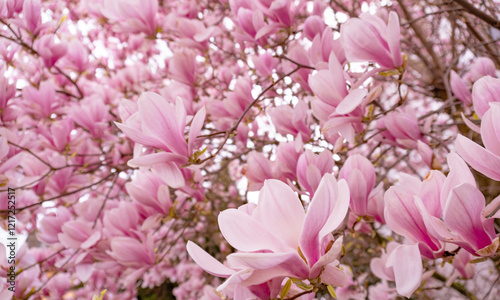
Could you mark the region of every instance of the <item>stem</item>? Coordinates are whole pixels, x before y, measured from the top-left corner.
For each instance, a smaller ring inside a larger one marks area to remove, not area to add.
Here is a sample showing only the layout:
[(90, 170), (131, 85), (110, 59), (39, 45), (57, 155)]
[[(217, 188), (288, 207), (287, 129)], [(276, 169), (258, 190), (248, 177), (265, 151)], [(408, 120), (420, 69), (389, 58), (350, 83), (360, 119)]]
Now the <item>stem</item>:
[[(478, 300), (478, 298), (472, 293), (465, 288), (462, 284), (455, 282), (450, 286), (454, 289), (469, 299), (474, 300)], [(436, 272), (435, 272), (432, 277), (444, 283), (446, 282), (447, 278), (444, 276)]]

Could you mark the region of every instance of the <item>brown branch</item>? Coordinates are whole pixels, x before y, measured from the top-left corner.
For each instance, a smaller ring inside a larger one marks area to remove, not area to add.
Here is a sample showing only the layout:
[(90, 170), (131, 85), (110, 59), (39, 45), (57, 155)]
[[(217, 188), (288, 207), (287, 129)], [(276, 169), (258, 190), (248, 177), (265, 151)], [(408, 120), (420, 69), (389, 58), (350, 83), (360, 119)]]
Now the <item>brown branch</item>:
[(455, 2), (464, 8), (468, 13), (472, 14), (494, 27), (498, 29), (500, 29), (500, 21), (475, 7), (474, 5), (465, 0), (454, 0), (454, 3)]
[[(220, 145), (215, 152), (206, 158), (196, 163), (197, 164), (202, 164), (218, 155), (218, 154), (222, 149), (228, 140), (231, 136), (231, 135), (237, 128), (248, 112), (256, 103), (260, 101), (264, 94), (268, 92), (272, 88), (286, 77), (290, 76), (302, 67), (298, 66), (296, 68), (284, 75), (267, 87), (256, 97), (254, 101), (248, 105), (234, 125), (229, 129), (225, 133), (224, 140)], [(194, 163), (189, 163), (180, 167), (185, 167), (190, 165)]]

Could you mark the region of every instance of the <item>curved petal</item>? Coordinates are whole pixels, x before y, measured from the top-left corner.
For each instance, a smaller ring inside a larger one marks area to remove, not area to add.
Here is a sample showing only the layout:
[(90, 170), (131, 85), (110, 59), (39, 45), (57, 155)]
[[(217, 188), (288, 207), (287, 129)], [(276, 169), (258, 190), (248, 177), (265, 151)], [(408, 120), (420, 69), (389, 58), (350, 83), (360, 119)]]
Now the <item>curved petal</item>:
[(188, 154), (190, 157), (193, 153), (193, 146), (203, 126), (205, 119), (206, 115), (206, 111), (205, 107), (202, 107), (196, 114), (192, 120), (188, 138)]
[(387, 26), (387, 41), (389, 49), (391, 53), (394, 66), (398, 67), (402, 65), (403, 63), (402, 55), (400, 47), (400, 27), (399, 18), (396, 12), (392, 11), (389, 14), (389, 18)]
[(485, 199), (483, 195), (476, 187), (466, 183), (464, 183), (453, 189), (449, 197), (447, 205), (444, 210), (443, 217), (445, 224), (452, 230), (456, 232), (466, 241), (475, 247), (476, 251), (491, 244), (491, 238), (486, 232), (483, 226), (483, 221), (482, 212), (485, 207)]
[(188, 241), (186, 247), (187, 250), (192, 259), (202, 268), (207, 272), (215, 276), (220, 277), (228, 277), (234, 274), (235, 270), (229, 268), (222, 264), (196, 244), (191, 241)]
[(332, 174), (325, 174), (322, 179), (316, 192), (309, 206), (309, 209), (305, 219), (303, 230), (300, 239), (300, 247), (310, 266), (317, 262), (320, 257), (320, 245), (323, 238), (337, 228), (344, 220), (349, 207), (349, 191), (348, 186), (345, 180), (340, 180), (338, 184), (335, 178)]
[(258, 270), (270, 270), (272, 269), (281, 270), (282, 274), (275, 274), (275, 276), (292, 276), (298, 278), (308, 278), (309, 273), (309, 269), (304, 260), (300, 257), (296, 251), (295, 252), (281, 253), (235, 253), (228, 256), (227, 259), (230, 266), (238, 269), (247, 268)]
[(356, 89), (349, 91), (349, 93), (340, 103), (337, 107), (335, 111), (339, 114), (348, 114), (355, 110), (363, 101), (364, 97), (367, 95), (367, 91), (363, 89)]
[(178, 120), (185, 118), (185, 111), (183, 116), (177, 114), (182, 111), (171, 106), (166, 99), (155, 93), (151, 92), (144, 92), (138, 101), (138, 105), (141, 118), (143, 131), (148, 135), (158, 137), (171, 151), (181, 155), (187, 155), (187, 145), (183, 134), (184, 127), (179, 124)]
[(235, 209), (228, 209), (220, 213), (218, 219), (220, 230), (223, 235), (229, 244), (238, 250), (250, 252), (264, 250), (269, 250), (275, 252), (286, 252), (285, 246), (281, 244), (278, 238), (269, 232), (265, 226), (246, 213)]
[(127, 164), (131, 167), (145, 167), (150, 166), (161, 163), (170, 162), (181, 164), (187, 163), (187, 158), (174, 153), (160, 152), (137, 157), (129, 160)]
[(185, 182), (184, 177), (181, 171), (178, 166), (174, 163), (170, 162), (155, 164), (153, 168), (159, 176), (165, 183), (171, 187), (176, 188), (180, 188), (185, 186)]
[(167, 147), (160, 141), (155, 137), (149, 135), (141, 131), (124, 124), (114, 122), (117, 127), (129, 138), (133, 141), (137, 143), (143, 144), (143, 145), (157, 148), (165, 150), (168, 150), (168, 147)]
[(497, 181), (500, 181), (500, 157), (499, 157), (470, 140), (459, 134), (455, 143), (456, 149), (458, 153), (470, 166), (479, 172)]
[(269, 232), (275, 236), (285, 245), (296, 251), (298, 244), (299, 238), (303, 225), (305, 217), (304, 209), (298, 197), (288, 185), (278, 180), (274, 180), (270, 179), (265, 181), (259, 195), (259, 201), (257, 206), (253, 213), (253, 217), (263, 225)]
[(387, 261), (387, 266), (393, 266), (395, 278), (397, 293), (406, 297), (410, 298), (414, 291), (420, 286), (423, 268), (419, 248), (417, 244), (413, 244), (411, 245), (402, 245), (396, 248), (390, 255)]

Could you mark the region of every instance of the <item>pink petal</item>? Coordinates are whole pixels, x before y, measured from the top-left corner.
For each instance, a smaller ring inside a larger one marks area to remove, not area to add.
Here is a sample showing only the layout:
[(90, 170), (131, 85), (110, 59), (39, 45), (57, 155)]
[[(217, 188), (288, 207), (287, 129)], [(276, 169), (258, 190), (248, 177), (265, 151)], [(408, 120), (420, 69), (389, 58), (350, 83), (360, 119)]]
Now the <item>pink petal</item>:
[(161, 163), (170, 162), (181, 164), (187, 163), (187, 158), (174, 153), (160, 152), (158, 153), (154, 153), (139, 157), (134, 158), (129, 160), (127, 164), (131, 167), (145, 167), (150, 166)]
[(455, 143), (456, 149), (458, 153), (470, 166), (479, 172), (497, 181), (500, 181), (500, 157), (499, 157), (470, 140), (459, 134), (457, 138)]
[(464, 183), (453, 189), (443, 213), (443, 218), (446, 225), (452, 230), (458, 233), (463, 239), (471, 244), (478, 250), (491, 244), (491, 238), (486, 232), (483, 226), (483, 221), (482, 212), (485, 207), (485, 200), (483, 194), (474, 186), (467, 183)]
[(135, 142), (143, 145), (157, 148), (166, 150), (169, 148), (166, 148), (162, 142), (155, 137), (153, 136), (148, 135), (141, 131), (124, 124), (119, 123), (115, 122), (115, 125), (129, 138)]
[[(185, 111), (182, 116), (182, 110), (179, 110), (179, 104), (175, 110), (166, 99), (155, 93), (149, 92), (144, 92), (141, 96), (138, 102), (139, 110), (141, 117), (143, 131), (148, 135), (158, 137), (167, 148), (178, 154), (187, 156), (187, 147), (183, 133), (185, 124), (180, 125), (176, 120), (185, 118)], [(182, 103), (180, 104), (183, 109)]]
[(207, 272), (215, 276), (220, 277), (228, 277), (235, 273), (235, 270), (229, 268), (224, 265), (218, 261), (196, 244), (191, 241), (188, 241), (186, 247), (187, 250), (192, 259), (202, 268)]
[(336, 267), (330, 265), (326, 265), (326, 266), (321, 274), (321, 279), (322, 283), (329, 284), (335, 287), (341, 287), (345, 286), (348, 282), (349, 279), (346, 273), (340, 269)]
[(168, 185), (173, 188), (180, 188), (185, 186), (185, 182), (184, 177), (178, 166), (172, 162), (163, 163), (155, 164), (153, 168), (162, 180)]
[(462, 111), (461, 114), (462, 119), (467, 126), (472, 130), (475, 132), (480, 134), (481, 132), (481, 128), (477, 125), (475, 124), (467, 118), (465, 116)]
[(253, 213), (253, 217), (265, 227), (267, 231), (274, 235), (284, 244), (292, 249), (296, 250), (303, 225), (305, 217), (304, 209), (298, 197), (288, 185), (278, 180), (265, 180), (259, 195), (259, 201), (257, 206)]
[(500, 157), (500, 123), (498, 119), (500, 118), (500, 103), (490, 102), (490, 108), (483, 116), (481, 124), (481, 137), (484, 145), (487, 150)]
[(408, 298), (410, 298), (414, 291), (420, 286), (423, 269), (421, 257), (419, 250), (418, 244), (414, 244), (410, 245), (402, 245), (396, 248), (390, 255), (386, 264), (393, 267), (395, 276), (396, 287), (398, 294), (402, 295)]
[(280, 243), (278, 238), (269, 232), (265, 226), (244, 212), (234, 209), (228, 209), (220, 213), (218, 219), (220, 230), (224, 237), (230, 245), (239, 250), (250, 252), (264, 250), (269, 250), (275, 252), (279, 252), (289, 250)]
[(441, 207), (444, 208), (448, 199), (450, 193), (453, 188), (463, 183), (468, 183), (475, 186), (476, 185), (474, 177), (471, 172), (468, 166), (460, 156), (455, 153), (451, 153), (447, 155), (447, 160), (450, 171), (441, 188)]
[(355, 110), (363, 101), (364, 97), (367, 95), (367, 91), (363, 89), (354, 89), (356, 90), (351, 90), (347, 96), (343, 99), (337, 107), (335, 111), (339, 114), (348, 114)]
[(229, 266), (239, 269), (249, 268), (259, 270), (266, 270), (276, 268), (280, 268), (285, 271), (283, 275), (284, 276), (291, 274), (300, 278), (306, 278), (309, 274), (309, 268), (296, 251), (295, 252), (281, 253), (235, 253), (228, 256), (227, 258)]
[(197, 139), (197, 137), (200, 133), (204, 123), (206, 115), (206, 111), (205, 107), (202, 107), (196, 114), (193, 119), (191, 125), (189, 134), (188, 139), (188, 154), (189, 156), (193, 155), (193, 146), (195, 142)]
[(315, 264), (321, 256), (320, 249), (321, 242), (323, 238), (337, 228), (343, 221), (347, 213), (349, 205), (349, 191), (348, 186), (344, 179), (337, 184), (335, 177), (331, 174), (325, 174), (322, 179), (316, 192), (309, 206), (300, 240), (300, 246), (303, 253), (307, 259), (310, 266)]
[(391, 53), (393, 62), (396, 67), (403, 65), (403, 60), (401, 51), (400, 46), (400, 29), (399, 18), (396, 12), (392, 11), (389, 14), (389, 18), (387, 26), (387, 41), (389, 49)]

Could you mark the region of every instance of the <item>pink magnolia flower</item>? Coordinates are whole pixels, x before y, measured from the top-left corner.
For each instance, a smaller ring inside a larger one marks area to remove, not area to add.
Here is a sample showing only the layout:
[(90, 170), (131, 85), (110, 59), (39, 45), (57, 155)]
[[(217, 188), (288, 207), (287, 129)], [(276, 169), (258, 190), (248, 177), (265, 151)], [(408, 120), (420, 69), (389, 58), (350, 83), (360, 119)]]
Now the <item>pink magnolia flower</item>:
[(20, 13), (23, 9), (23, 4), (24, 0), (12, 0), (8, 1), (6, 0), (5, 3), (7, 11), (7, 18), (11, 18), (13, 17), (15, 13)]
[(97, 138), (101, 138), (104, 136), (106, 129), (108, 125), (108, 120), (110, 117), (108, 113), (108, 106), (104, 103), (103, 99), (96, 95), (93, 95), (84, 99), (77, 104), (69, 108), (68, 114), (74, 121), (76, 123), (89, 131), (93, 136)]
[(101, 233), (98, 225), (94, 230), (91, 223), (81, 220), (73, 220), (65, 223), (61, 228), (62, 232), (57, 235), (60, 242), (66, 247), (76, 249), (87, 249), (95, 245), (101, 238)]
[(496, 77), (496, 69), (495, 64), (490, 58), (486, 57), (479, 57), (474, 60), (474, 61), (471, 66), (470, 71), (464, 76), (466, 80), (470, 82), (474, 82), (481, 78), (481, 77), (486, 76)]
[(286, 182), (287, 179), (294, 181), (297, 177), (296, 173), (298, 160), (300, 156), (303, 152), (302, 147), (299, 149), (297, 149), (297, 142), (288, 142), (284, 143), (280, 143), (276, 149), (276, 178)]
[(472, 141), (459, 134), (456, 140), (455, 144), (458, 154), (473, 168), (479, 172), (495, 180), (500, 181), (500, 125), (498, 121), (500, 117), (500, 103), (496, 103), (490, 102), (490, 109), (482, 116), (481, 129), (481, 136), (484, 146), (484, 148)]
[(324, 174), (331, 173), (335, 164), (333, 156), (329, 150), (325, 150), (318, 156), (311, 151), (312, 150), (307, 149), (299, 158), (297, 165), (297, 175), (298, 181), (303, 191), (309, 191), (311, 198), (317, 189)]
[(348, 61), (353, 62), (361, 62), (365, 61), (378, 63), (382, 67), (389, 69), (394, 69), (400, 67), (403, 63), (402, 54), (400, 48), (400, 31), (399, 18), (395, 12), (390, 12), (387, 25), (380, 17), (366, 13), (361, 14), (359, 18), (351, 18), (346, 23), (341, 26), (341, 39), (346, 55)]
[(158, 10), (158, 0), (147, 0), (143, 1), (127, 0), (107, 0), (103, 2), (102, 14), (112, 21), (117, 22), (118, 29), (121, 31), (135, 33), (142, 32), (149, 36), (156, 36), (156, 26), (155, 17)]
[(378, 120), (376, 126), (379, 129), (387, 129), (376, 136), (378, 139), (382, 138), (382, 141), (386, 143), (404, 148), (418, 149), (418, 140), (426, 142), (422, 136), (416, 115), (411, 112), (396, 111), (388, 113), (385, 117)]
[(349, 157), (340, 170), (339, 177), (346, 180), (349, 186), (351, 193), (351, 199), (350, 206), (353, 212), (359, 216), (363, 216), (367, 215), (368, 210), (368, 200), (371, 192), (375, 185), (375, 170), (371, 162), (366, 158), (358, 154)]
[(90, 65), (89, 60), (89, 52), (81, 42), (77, 39), (72, 39), (68, 44), (68, 50), (66, 56), (64, 57), (71, 65), (77, 72), (82, 73), (88, 69)]
[(229, 278), (217, 289), (220, 291), (234, 285), (255, 286), (277, 278), (293, 277), (302, 280), (311, 280), (321, 277), (321, 282), (335, 286), (343, 286), (347, 281), (347, 275), (337, 267), (338, 263), (337, 258), (341, 251), (342, 239), (333, 240), (331, 232), (341, 225), (347, 213), (349, 202), (349, 191), (347, 183), (343, 180), (337, 182), (332, 174), (326, 174), (322, 179), (317, 191), (310, 204), (306, 215), (299, 199), (289, 186), (277, 180), (267, 180), (259, 196), (259, 204), (253, 209), (247, 205), (234, 209), (225, 210), (219, 216), (219, 228), (230, 245), (240, 251), (227, 256), (227, 266), (220, 263), (190, 240), (187, 245), (187, 250), (195, 262), (212, 275)]
[(304, 23), (304, 27), (303, 32), (304, 36), (311, 41), (313, 41), (313, 40), (317, 34), (321, 34), (325, 28), (326, 26), (322, 17), (315, 15), (313, 15), (308, 17)]
[[(395, 232), (410, 239), (413, 243), (418, 243), (422, 255), (432, 259), (436, 257), (440, 257), (444, 251), (443, 245), (438, 238), (434, 236), (428, 231), (422, 215), (414, 199), (419, 195), (420, 191), (425, 191), (427, 189), (421, 188), (425, 185), (435, 186), (433, 181), (439, 179), (432, 176), (428, 177), (426, 181), (422, 182), (416, 178), (403, 174), (400, 180), (400, 185), (390, 187), (384, 195), (385, 203), (385, 210), (384, 214), (387, 225)], [(433, 190), (433, 193), (426, 193), (426, 201), (434, 207), (440, 204), (440, 195), (439, 190)]]
[(459, 76), (456, 72), (452, 70), (450, 74), (450, 83), (451, 89), (453, 93), (464, 105), (469, 106), (472, 104), (472, 95), (469, 89), (465, 83)]
[(474, 83), (472, 90), (472, 96), (474, 109), (477, 115), (482, 118), (483, 116), (489, 108), (489, 102), (500, 102), (500, 79), (489, 76), (485, 76), (480, 79)]
[(311, 131), (308, 124), (310, 118), (308, 115), (308, 105), (303, 101), (298, 101), (294, 108), (287, 105), (283, 105), (276, 107), (271, 108), (267, 110), (267, 112), (276, 128), (277, 132), (283, 135), (291, 134), (296, 138), (300, 137), (303, 142), (309, 141), (311, 135)]
[(195, 85), (197, 69), (196, 64), (196, 59), (197, 53), (195, 50), (187, 49), (180, 49), (175, 52), (173, 56), (169, 61), (168, 68), (169, 68), (169, 72), (172, 78), (173, 79), (187, 85), (191, 87)]
[(374, 275), (385, 281), (395, 281), (398, 294), (410, 298), (413, 293), (420, 285), (423, 271), (422, 260), (420, 254), (418, 244), (408, 245), (402, 245), (396, 242), (389, 242), (387, 245), (387, 252), (383, 251), (380, 258), (373, 258), (370, 263), (370, 268)]
[(155, 93), (150, 92), (146, 92), (140, 95), (138, 102), (138, 111), (128, 118), (125, 122), (125, 124), (115, 123), (129, 138), (135, 142), (148, 147), (164, 150), (163, 152), (151, 153), (147, 153), (141, 156), (137, 153), (128, 163), (131, 167), (148, 167), (154, 165), (155, 169), (170, 186), (175, 187), (180, 187), (184, 186), (184, 178), (178, 166), (187, 163), (194, 153), (194, 148), (198, 136), (202, 128), (205, 117), (205, 108), (200, 109), (192, 120), (187, 142), (184, 137), (184, 131), (186, 127), (186, 112), (181, 100), (177, 99), (175, 107), (170, 104), (166, 99)]
[(36, 42), (35, 48), (42, 59), (44, 64), (47, 68), (51, 68), (60, 58), (66, 55), (68, 49), (68, 45), (66, 41), (62, 40), (63, 41), (56, 41), (56, 36), (53, 34), (48, 34), (43, 36)]
[(112, 238), (110, 244), (111, 250), (106, 251), (106, 253), (122, 265), (141, 269), (149, 267), (155, 263), (154, 242), (152, 235), (148, 233), (147, 237), (142, 235), (140, 242), (138, 239), (130, 237), (118, 237)]
[(249, 182), (248, 187), (248, 191), (256, 191), (262, 188), (263, 184), (265, 180), (273, 178), (273, 171), (271, 163), (261, 152), (253, 151), (248, 154), (247, 160), (247, 164), (243, 168), (243, 174), (247, 177)]
[(485, 207), (485, 199), (483, 195), (475, 186), (468, 183), (464, 183), (454, 188), (453, 188), (447, 200), (446, 206), (444, 207), (442, 220), (429, 214), (426, 210), (423, 204), (417, 202), (424, 218), (424, 221), (430, 233), (442, 241), (455, 244), (474, 255), (489, 257), (495, 254), (499, 246), (499, 238), (494, 231), (494, 218), (486, 218), (484, 213)]
[(168, 215), (173, 202), (170, 197), (169, 190), (166, 184), (157, 174), (150, 172), (138, 172), (137, 177), (132, 180), (132, 182), (128, 182), (125, 186), (132, 199), (141, 206), (145, 206), (153, 209), (158, 213)]
[(266, 52), (259, 55), (256, 55), (252, 57), (252, 63), (254, 64), (257, 74), (264, 77), (269, 77), (273, 74), (273, 70), (277, 67), (279, 62), (278, 58), (274, 57), (273, 56), (270, 52)]
[(61, 104), (55, 92), (56, 88), (52, 82), (48, 81), (45, 81), (40, 84), (39, 90), (32, 86), (28, 86), (23, 89), (22, 94), (25, 101), (25, 111), (41, 118), (49, 118), (56, 108)]
[(21, 27), (25, 28), (29, 32), (34, 36), (36, 36), (43, 30), (49, 27), (51, 24), (50, 22), (46, 22), (42, 24), (42, 20), (41, 16), (42, 10), (42, 6), (39, 0), (24, 0), (24, 4), (22, 1), (13, 0), (15, 1), (7, 1), (7, 7), (9, 11), (9, 14), (14, 11), (18, 11), (18, 5), (23, 5), (22, 13), (23, 15), (23, 20), (13, 19), (12, 21)]
[(103, 218), (103, 226), (107, 230), (103, 232), (105, 236), (134, 236), (134, 232), (140, 224), (139, 214), (138, 214), (136, 206), (132, 203), (123, 201), (119, 203), (119, 206), (112, 209), (106, 211)]
[(71, 220), (71, 214), (69, 210), (63, 206), (62, 206), (57, 209), (57, 214), (51, 214), (44, 216), (40, 222), (39, 231), (37, 234), (37, 238), (42, 241), (46, 243), (51, 244), (59, 242), (58, 234), (62, 232), (62, 226)]
[(68, 118), (55, 122), (49, 127), (40, 125), (38, 128), (39, 130), (39, 136), (46, 141), (45, 145), (46, 145), (50, 148), (60, 152), (63, 152), (69, 144), (71, 139), (70, 136), (71, 133), (74, 128), (74, 123), (72, 119), (68, 117)]

